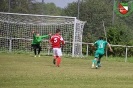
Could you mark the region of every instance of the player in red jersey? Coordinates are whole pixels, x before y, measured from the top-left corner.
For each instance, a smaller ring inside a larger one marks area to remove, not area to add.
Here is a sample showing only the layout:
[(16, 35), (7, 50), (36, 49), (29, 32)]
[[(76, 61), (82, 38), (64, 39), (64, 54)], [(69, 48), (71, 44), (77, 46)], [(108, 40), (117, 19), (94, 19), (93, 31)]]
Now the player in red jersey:
[[(50, 42), (52, 44), (53, 52), (54, 56), (53, 63), (57, 65), (55, 66), (58, 66), (59, 68), (60, 65), (62, 53), (61, 48), (60, 42), (61, 43), (64, 45), (65, 45), (65, 41), (63, 39), (60, 35), (60, 29), (57, 29), (56, 32), (56, 34), (51, 37)], [(57, 63), (56, 62), (57, 59)]]

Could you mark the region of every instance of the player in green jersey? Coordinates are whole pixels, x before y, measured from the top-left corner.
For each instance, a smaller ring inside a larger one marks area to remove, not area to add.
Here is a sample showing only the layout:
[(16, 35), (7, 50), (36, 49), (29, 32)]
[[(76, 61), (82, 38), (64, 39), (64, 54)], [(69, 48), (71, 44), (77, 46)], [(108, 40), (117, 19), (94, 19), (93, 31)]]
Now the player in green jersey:
[(38, 48), (38, 57), (40, 57), (40, 54), (41, 48), (40, 44), (43, 38), (49, 38), (47, 37), (53, 35), (51, 33), (47, 35), (40, 36), (39, 32), (38, 34), (37, 32), (36, 35), (34, 30), (30, 32), (33, 34), (32, 48), (33, 46), (35, 56), (33, 57), (36, 57), (36, 51)]
[(96, 52), (95, 53), (95, 58), (96, 59), (92, 60), (92, 67), (93, 69), (95, 64), (96, 64), (96, 68), (100, 67), (101, 66), (100, 61), (102, 57), (104, 54), (105, 48), (107, 44), (109, 48), (112, 53), (113, 51), (109, 43), (108, 42), (103, 40), (103, 37), (99, 37), (99, 41), (98, 39), (93, 45), (92, 43), (92, 46), (96, 46), (97, 48)]

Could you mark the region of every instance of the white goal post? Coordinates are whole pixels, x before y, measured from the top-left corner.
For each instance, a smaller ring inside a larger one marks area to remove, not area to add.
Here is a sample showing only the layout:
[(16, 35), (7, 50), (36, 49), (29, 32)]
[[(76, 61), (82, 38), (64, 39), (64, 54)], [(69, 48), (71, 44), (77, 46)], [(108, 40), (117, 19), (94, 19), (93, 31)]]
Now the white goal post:
[[(0, 46), (0, 51), (12, 52), (21, 51), (26, 52), (30, 52), (31, 50), (31, 42), (33, 38), (32, 33), (31, 35), (31, 30), (34, 30), (42, 35), (45, 34), (52, 33), (54, 34), (56, 29), (58, 28), (61, 30), (61, 34), (65, 41), (66, 41), (66, 45), (67, 46), (63, 47), (63, 52), (72, 56), (72, 57), (79, 56), (79, 57), (82, 56), (82, 38), (83, 30), (85, 22), (83, 21), (77, 20), (76, 17), (60, 16), (41, 15), (32, 14), (28, 14), (10, 13), (0, 12)], [(48, 45), (48, 40), (50, 39), (44, 39), (42, 43), (41, 42), (42, 49), (45, 53), (49, 52)]]

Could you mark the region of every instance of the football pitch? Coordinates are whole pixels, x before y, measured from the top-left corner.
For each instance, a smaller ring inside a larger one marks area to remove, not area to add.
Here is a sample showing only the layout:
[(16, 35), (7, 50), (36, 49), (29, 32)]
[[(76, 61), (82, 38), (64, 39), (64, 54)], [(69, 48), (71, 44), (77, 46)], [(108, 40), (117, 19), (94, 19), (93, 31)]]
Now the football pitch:
[(103, 59), (102, 61), (102, 65), (103, 66), (98, 69), (92, 69), (91, 66), (91, 62), (92, 58), (83, 59), (75, 58), (62, 58), (61, 66), (60, 67), (56, 67), (52, 62), (54, 57), (50, 56), (33, 57), (33, 55), (17, 54), (10, 54), (0, 53), (0, 88), (133, 88), (133, 63), (127, 62), (123, 62)]

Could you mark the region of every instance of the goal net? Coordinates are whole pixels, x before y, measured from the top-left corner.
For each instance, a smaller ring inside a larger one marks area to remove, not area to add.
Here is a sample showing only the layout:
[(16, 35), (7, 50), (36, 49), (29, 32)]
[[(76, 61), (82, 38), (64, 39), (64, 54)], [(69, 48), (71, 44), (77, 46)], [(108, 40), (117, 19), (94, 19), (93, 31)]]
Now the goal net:
[[(61, 30), (61, 34), (64, 39), (66, 42), (65, 48), (64, 46), (62, 49), (62, 50), (65, 55), (69, 55), (73, 57), (78, 56), (82, 56), (82, 35), (85, 22), (81, 21), (76, 19), (76, 17), (58, 16), (41, 15), (27, 14), (12, 13), (8, 13), (0, 12), (0, 52), (24, 52), (30, 53), (32, 50), (31, 46), (31, 42), (33, 38), (33, 35), (31, 34), (31, 30), (36, 30), (34, 31), (41, 34), (39, 35), (44, 35), (50, 33), (54, 34), (56, 29), (58, 28)], [(44, 54), (48, 54), (52, 53), (52, 51), (49, 47), (48, 40), (49, 42), (50, 37), (46, 39), (43, 39), (42, 44), (41, 42), (42, 51)]]

